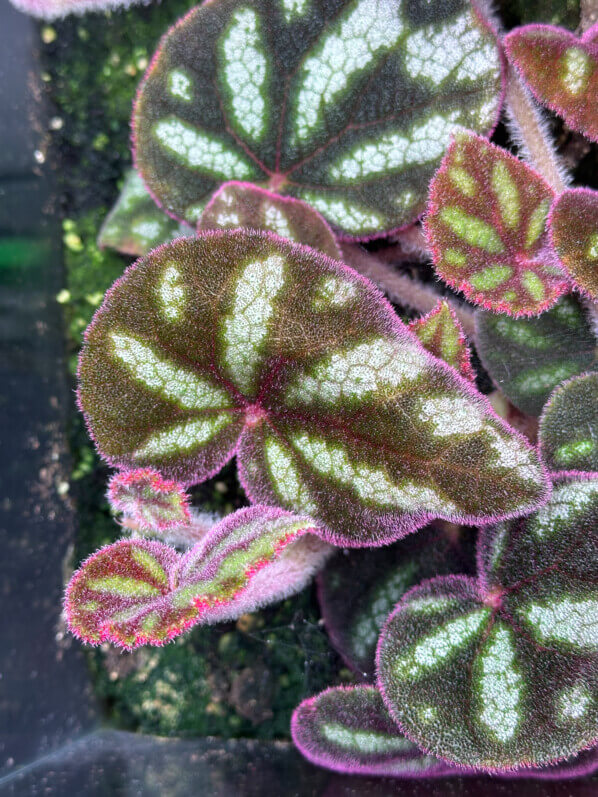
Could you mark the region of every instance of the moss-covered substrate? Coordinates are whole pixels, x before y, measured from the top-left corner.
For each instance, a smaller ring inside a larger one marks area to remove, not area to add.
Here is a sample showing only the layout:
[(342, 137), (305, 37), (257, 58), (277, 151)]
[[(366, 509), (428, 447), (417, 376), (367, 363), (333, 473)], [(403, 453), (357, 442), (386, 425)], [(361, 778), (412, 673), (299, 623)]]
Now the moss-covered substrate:
[[(120, 727), (167, 735), (248, 736), (265, 739), (288, 737), (291, 710), (305, 697), (350, 677), (330, 646), (321, 623), (313, 587), (279, 605), (228, 624), (197, 629), (164, 648), (121, 654), (109, 648), (90, 651), (89, 658), (97, 692), (105, 701), (109, 720)], [(96, 244), (97, 231), (116, 197), (125, 169), (130, 165), (129, 118), (136, 87), (163, 32), (195, 3), (190, 0), (167, 0), (162, 4), (134, 7), (126, 11), (73, 17), (51, 25), (39, 24), (41, 75), (51, 107), (44, 156), (54, 172), (58, 190), (57, 208), (62, 218), (67, 287), (56, 298), (64, 305), (71, 377), (75, 375), (77, 354), (83, 332), (106, 290), (131, 261), (109, 250), (100, 251)], [(73, 564), (120, 535), (105, 498), (108, 469), (99, 461), (73, 403), (70, 434), (73, 463), (70, 488), (78, 509), (79, 530)], [(510, 26), (533, 20), (573, 26), (578, 16), (578, 0), (534, 1), (504, 0), (503, 17)], [(219, 475), (195, 490), (194, 503), (222, 515), (246, 503), (231, 465)]]

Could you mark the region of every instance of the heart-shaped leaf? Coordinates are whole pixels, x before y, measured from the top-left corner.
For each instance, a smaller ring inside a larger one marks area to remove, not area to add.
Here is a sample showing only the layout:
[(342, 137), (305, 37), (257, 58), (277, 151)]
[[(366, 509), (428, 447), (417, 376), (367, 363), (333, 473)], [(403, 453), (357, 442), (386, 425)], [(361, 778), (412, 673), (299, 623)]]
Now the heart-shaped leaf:
[(435, 268), (445, 282), (464, 293), (469, 300), (490, 310), (516, 316), (538, 314), (552, 305), (569, 288), (569, 281), (547, 241), (545, 224), (554, 194), (549, 185), (527, 165), (504, 150), (471, 133), (461, 132), (456, 134), (432, 182), (425, 226)]
[[(421, 751), (415, 744), (404, 736), (388, 712), (378, 689), (368, 686), (331, 688), (302, 702), (294, 712), (291, 724), (291, 732), (295, 743), (304, 756), (314, 764), (333, 770), (350, 774), (405, 778), (427, 777), (476, 776), (480, 771), (453, 766)], [(598, 748), (593, 748), (564, 763), (533, 770), (525, 769), (496, 774), (500, 777), (509, 779), (520, 778), (551, 780), (578, 777), (590, 774), (598, 768)]]
[(313, 534), (314, 530), (312, 520), (268, 507), (256, 506), (237, 511), (212, 528), (199, 543), (183, 555), (163, 543), (141, 539), (122, 540), (102, 548), (85, 561), (72, 578), (66, 591), (65, 608), (69, 628), (77, 637), (91, 644), (109, 641), (128, 650), (143, 644), (162, 645), (196, 623), (212, 623), (235, 617), (300, 590), (325, 561), (332, 548)]
[(312, 698), (303, 701), (294, 712), (291, 723), (293, 741), (305, 757), (314, 764), (344, 773), (367, 774), (395, 777), (437, 777), (457, 773), (457, 769), (446, 764), (433, 756), (422, 753), (418, 747), (403, 735), (385, 707), (378, 689), (366, 685), (346, 688), (338, 687), (329, 689)]
[(564, 29), (547, 25), (529, 25), (514, 30), (505, 37), (504, 44), (508, 56), (537, 99), (564, 119), (569, 127), (582, 133), (591, 140), (598, 142), (598, 106), (596, 100), (598, 93), (598, 25), (594, 25), (580, 38)]
[(564, 267), (579, 288), (593, 300), (598, 301), (598, 192), (584, 188), (566, 189), (558, 198), (550, 211), (549, 226), (552, 243)]
[(216, 192), (206, 207), (198, 225), (198, 230), (225, 229), (242, 227), (271, 232), (283, 238), (312, 247), (335, 259), (341, 258), (341, 253), (335, 237), (329, 226), (319, 213), (306, 203), (300, 200), (282, 196), (250, 184), (233, 181), (225, 184)]
[(333, 0), (324, 4), (305, 0), (218, 0), (201, 5), (181, 20), (164, 37), (141, 86), (133, 117), (136, 163), (144, 179), (166, 209), (182, 219), (197, 222), (201, 205), (224, 180), (248, 180), (306, 200), (344, 232), (357, 237), (375, 236), (413, 221), (424, 210), (426, 187), (457, 124), (485, 133), (493, 127), (501, 102), (501, 65), (494, 34), (475, 7), (466, 0), (436, 0), (424, 3), (399, 0)]
[(175, 481), (165, 480), (159, 472), (150, 468), (142, 468), (118, 472), (110, 479), (108, 493), (109, 502), (114, 511), (123, 513), (142, 531), (164, 531), (189, 524), (191, 520), (189, 508), (189, 499), (183, 487)]
[(169, 218), (156, 204), (136, 171), (132, 169), (126, 175), (120, 196), (102, 225), (98, 238), (98, 246), (111, 248), (128, 255), (141, 256), (162, 243), (184, 236), (195, 235), (192, 227)]
[(173, 241), (137, 263), (111, 288), (88, 331), (80, 362), (79, 399), (101, 453), (113, 464), (123, 467), (153, 467), (182, 483), (191, 484), (213, 475), (238, 449), (240, 477), (252, 502), (279, 504), (310, 515), (329, 530), (332, 543), (356, 547), (381, 544), (400, 538), (436, 516), (469, 522), (484, 522), (533, 510), (546, 496), (547, 483), (536, 454), (518, 435), (493, 414), (487, 401), (445, 364), (425, 352), (373, 285), (350, 269), (310, 249), (256, 231), (224, 231)]
[(318, 576), (318, 595), (326, 629), (334, 645), (348, 665), (364, 679), (373, 680), (375, 673), (375, 651), (380, 631), (390, 612), (407, 591), (429, 577), (453, 573), (474, 573), (476, 560), (466, 541), (459, 541), (457, 528), (453, 536), (439, 527), (432, 526), (389, 547), (365, 550), (339, 552)]
[(543, 411), (540, 419), (539, 438), (541, 456), (552, 471), (577, 471), (598, 472), (598, 373), (590, 373), (573, 378), (555, 389)]
[(470, 358), (471, 354), (461, 325), (455, 313), (445, 300), (439, 300), (437, 306), (426, 315), (409, 323), (408, 327), (418, 338), (426, 350), (445, 362), (459, 372), (463, 377), (475, 384), (475, 374), (472, 367)]
[(556, 484), (550, 501), (530, 518), (511, 521), (481, 533), (478, 580), (456, 576), (434, 578), (408, 593), (388, 620), (380, 640), (377, 657), (379, 683), (387, 708), (406, 734), (422, 748), (450, 762), (492, 770), (548, 764), (562, 760), (598, 742), (598, 517), (598, 479), (577, 479)]
[(598, 367), (595, 354), (596, 342), (591, 326), (579, 301), (571, 295), (560, 298), (555, 307), (537, 318), (517, 319), (485, 312), (477, 312), (475, 317), (476, 333), (476, 349), (484, 366), (499, 389), (522, 411), (530, 415), (538, 416), (554, 388), (564, 380)]

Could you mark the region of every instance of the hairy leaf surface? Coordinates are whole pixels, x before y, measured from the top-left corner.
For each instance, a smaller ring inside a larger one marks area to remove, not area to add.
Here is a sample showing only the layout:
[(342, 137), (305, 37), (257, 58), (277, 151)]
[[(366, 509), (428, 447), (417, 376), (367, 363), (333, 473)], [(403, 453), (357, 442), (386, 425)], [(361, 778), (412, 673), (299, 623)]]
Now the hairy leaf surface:
[(598, 472), (598, 374), (590, 373), (573, 378), (555, 389), (543, 411), (540, 420), (539, 439), (541, 456), (551, 471), (581, 471)]
[(142, 256), (158, 245), (179, 237), (194, 235), (194, 230), (189, 225), (173, 220), (156, 204), (136, 171), (132, 168), (126, 175), (120, 196), (102, 225), (98, 238), (98, 246), (112, 248), (122, 253), (135, 256)]
[(242, 227), (271, 232), (283, 238), (312, 247), (335, 259), (341, 259), (341, 253), (332, 230), (320, 214), (305, 202), (288, 197), (284, 197), (251, 184), (234, 182), (224, 184), (214, 195), (203, 212), (197, 230), (225, 229)]
[(100, 451), (111, 463), (123, 467), (155, 467), (167, 476), (188, 485), (210, 477), (237, 451), (241, 479), (252, 501), (283, 506), (311, 515), (329, 530), (331, 542), (351, 546), (380, 544), (397, 539), (436, 516), (478, 523), (533, 510), (543, 499), (548, 485), (534, 451), (492, 412), (487, 401), (449, 367), (426, 352), (371, 283), (348, 268), (312, 250), (256, 231), (208, 232), (195, 239), (181, 239), (163, 247), (131, 267), (111, 289), (88, 330), (80, 364), (80, 402)]
[(504, 150), (471, 133), (461, 132), (456, 134), (430, 187), (426, 229), (436, 270), (445, 282), (464, 293), (469, 300), (487, 309), (516, 316), (538, 314), (554, 304), (569, 286), (569, 281), (547, 241), (545, 224), (554, 194), (549, 185), (527, 165)]
[(123, 513), (143, 531), (163, 531), (190, 524), (189, 498), (183, 487), (175, 481), (165, 480), (159, 472), (149, 467), (118, 472), (110, 478), (108, 493), (109, 503), (114, 511)]
[(426, 315), (409, 323), (408, 327), (418, 338), (426, 350), (445, 362), (459, 372), (461, 376), (475, 384), (475, 374), (472, 367), (470, 358), (471, 354), (461, 325), (455, 313), (445, 300), (439, 300), (437, 306)]
[(65, 607), (69, 628), (79, 638), (91, 644), (107, 641), (130, 650), (142, 644), (162, 645), (197, 623), (212, 623), (235, 617), (296, 592), (305, 585), (331, 552), (331, 547), (314, 535), (313, 521), (273, 508), (256, 506), (239, 510), (214, 526), (200, 542), (183, 555), (163, 543), (141, 539), (122, 540), (102, 548), (85, 561), (72, 578), (66, 592)]
[(379, 633), (390, 612), (407, 591), (429, 577), (454, 573), (474, 573), (475, 559), (470, 541), (454, 536), (439, 527), (432, 526), (389, 547), (377, 549), (339, 552), (318, 576), (318, 594), (325, 626), (333, 644), (351, 669), (369, 682), (375, 676), (375, 654)]
[(556, 306), (536, 319), (514, 319), (507, 316), (478, 311), (475, 316), (476, 332), (476, 348), (484, 366), (497, 386), (519, 409), (528, 414), (538, 416), (554, 388), (566, 379), (597, 367), (595, 352), (596, 344), (592, 329), (581, 304), (575, 297), (568, 295), (560, 299)]
[(569, 127), (582, 133), (591, 140), (598, 142), (598, 106), (596, 100), (598, 96), (598, 25), (591, 26), (580, 39), (565, 29), (546, 25), (528, 25), (510, 32), (503, 40), (507, 55), (540, 103), (544, 104), (564, 119)]
[(594, 301), (598, 301), (598, 192), (584, 188), (566, 189), (556, 200), (551, 210), (549, 221), (550, 234), (553, 245), (566, 270), (578, 287)]
[(453, 763), (493, 770), (556, 763), (598, 742), (598, 506), (598, 478), (557, 482), (550, 501), (532, 517), (507, 522), (482, 532), (478, 553), (479, 579), (451, 576), (435, 578), (408, 593), (389, 620), (381, 636), (377, 657), (379, 684), (389, 711), (405, 732), (423, 748)]
[(433, 756), (422, 753), (418, 747), (403, 735), (385, 707), (378, 688), (366, 686), (332, 688), (302, 702), (293, 714), (291, 725), (293, 741), (305, 757), (313, 763), (339, 772), (397, 777), (436, 777), (450, 775), (456, 770)]
[(425, 208), (425, 189), (457, 124), (486, 133), (494, 126), (501, 99), (501, 64), (494, 35), (473, 4), (465, 0), (435, 0), (424, 4), (407, 0), (253, 0), (215, 0), (193, 10), (166, 34), (141, 86), (133, 117), (137, 167), (153, 192), (168, 211), (190, 222), (198, 221), (200, 205), (226, 180), (250, 181), (305, 200), (349, 236), (371, 237), (412, 222)]

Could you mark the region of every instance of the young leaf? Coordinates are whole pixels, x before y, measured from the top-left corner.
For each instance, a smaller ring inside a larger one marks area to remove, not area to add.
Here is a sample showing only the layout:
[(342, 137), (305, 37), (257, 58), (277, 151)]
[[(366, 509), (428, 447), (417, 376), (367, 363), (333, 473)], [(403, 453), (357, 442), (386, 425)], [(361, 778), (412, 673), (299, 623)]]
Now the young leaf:
[(478, 580), (455, 576), (434, 578), (408, 593), (389, 619), (382, 634), (377, 652), (378, 680), (387, 708), (406, 734), (423, 749), (453, 763), (492, 770), (539, 766), (560, 761), (598, 742), (598, 536), (598, 479), (577, 479), (555, 485), (550, 502), (528, 519), (519, 519), (482, 532), (478, 558), (480, 570)]
[[(334, 687), (302, 702), (294, 712), (291, 723), (291, 731), (294, 742), (305, 757), (316, 765), (349, 774), (405, 778), (427, 777), (478, 776), (480, 771), (453, 766), (421, 751), (415, 744), (404, 736), (388, 712), (378, 689), (368, 686)], [(533, 770), (525, 769), (496, 774), (500, 777), (510, 779), (522, 777), (545, 780), (572, 778), (590, 774), (598, 768), (598, 748), (593, 748), (564, 763)]]
[(580, 132), (593, 141), (598, 142), (598, 107), (596, 101), (598, 94), (598, 25), (593, 25), (580, 39), (567, 30), (547, 25), (528, 25), (511, 31), (503, 40), (507, 55), (538, 100), (563, 118), (569, 127)]
[(141, 0), (10, 0), (13, 6), (31, 16), (47, 20), (54, 20), (74, 13), (80, 15), (90, 11), (126, 7), (143, 1)]
[(551, 241), (565, 269), (579, 288), (593, 300), (598, 302), (598, 192), (584, 188), (566, 189), (558, 198), (551, 209), (549, 220)]
[(281, 196), (248, 183), (230, 182), (224, 184), (214, 195), (206, 207), (198, 225), (198, 231), (244, 227), (273, 233), (297, 243), (308, 245), (335, 259), (341, 259), (341, 253), (335, 237), (329, 226), (319, 213), (303, 201)]
[(426, 350), (445, 362), (456, 370), (468, 381), (475, 383), (475, 374), (472, 367), (470, 357), (470, 350), (460, 323), (456, 315), (445, 300), (439, 300), (437, 306), (428, 314), (410, 322), (408, 327), (418, 338)]
[(324, 5), (310, 0), (216, 0), (194, 9), (165, 35), (142, 84), (133, 115), (136, 164), (146, 182), (167, 210), (190, 222), (198, 221), (198, 208), (224, 180), (246, 180), (304, 199), (349, 236), (373, 237), (413, 221), (425, 208), (425, 189), (457, 124), (485, 133), (493, 128), (501, 103), (501, 63), (494, 32), (469, 0), (404, 3), (399, 0), (334, 0)]
[(127, 174), (120, 196), (102, 225), (98, 238), (98, 246), (112, 248), (124, 254), (142, 256), (160, 244), (179, 237), (194, 235), (194, 230), (186, 224), (171, 219), (158, 207), (135, 170), (131, 169)]
[(69, 629), (79, 638), (91, 644), (107, 641), (130, 650), (143, 644), (162, 645), (196, 623), (211, 623), (235, 617), (300, 590), (323, 563), (332, 548), (308, 532), (314, 532), (313, 521), (277, 509), (256, 506), (237, 511), (212, 528), (199, 543), (183, 556), (163, 543), (141, 539), (122, 540), (101, 549), (87, 559), (73, 576), (66, 590), (65, 608)]
[(555, 389), (543, 411), (540, 419), (539, 438), (541, 456), (551, 471), (579, 471), (598, 472), (598, 373), (589, 373), (571, 379)]
[(484, 366), (499, 389), (522, 411), (530, 415), (538, 416), (553, 389), (564, 380), (588, 370), (595, 370), (598, 366), (595, 355), (595, 338), (580, 302), (572, 296), (568, 295), (560, 299), (556, 306), (536, 319), (516, 319), (484, 312), (477, 312), (475, 317), (476, 331), (476, 349)]
[(389, 777), (437, 777), (457, 773), (458, 770), (432, 756), (422, 753), (417, 746), (403, 735), (385, 707), (377, 688), (366, 686), (331, 688), (301, 703), (294, 712), (291, 723), (291, 731), (294, 742), (304, 756), (314, 764), (348, 774), (369, 774)]
[(381, 544), (398, 539), (436, 516), (468, 522), (484, 522), (533, 510), (545, 497), (547, 487), (542, 467), (529, 445), (493, 414), (487, 401), (445, 364), (427, 354), (372, 284), (346, 267), (312, 250), (263, 233), (242, 230), (207, 233), (167, 244), (129, 268), (108, 293), (89, 328), (80, 362), (80, 403), (101, 453), (118, 467), (152, 467), (186, 485), (213, 475), (238, 450), (240, 476), (251, 501), (281, 505), (310, 515), (329, 530), (330, 542), (353, 547)]
[(141, 531), (164, 531), (189, 524), (191, 520), (189, 508), (189, 499), (182, 486), (171, 480), (165, 480), (159, 472), (150, 468), (120, 471), (111, 477), (108, 490), (109, 502), (114, 511), (123, 513), (135, 523)]
[(475, 559), (465, 545), (452, 538), (440, 528), (432, 526), (389, 547), (377, 549), (339, 552), (318, 576), (318, 594), (325, 626), (333, 644), (351, 669), (367, 680), (373, 679), (375, 672), (375, 650), (380, 631), (389, 613), (408, 590), (423, 580), (432, 576), (475, 571)]
[(537, 315), (552, 305), (569, 288), (569, 282), (547, 241), (545, 223), (554, 194), (549, 185), (527, 165), (504, 150), (471, 133), (459, 132), (454, 138), (431, 184), (426, 224), (426, 230), (435, 268), (445, 282), (464, 293), (469, 300), (487, 309), (516, 316)]

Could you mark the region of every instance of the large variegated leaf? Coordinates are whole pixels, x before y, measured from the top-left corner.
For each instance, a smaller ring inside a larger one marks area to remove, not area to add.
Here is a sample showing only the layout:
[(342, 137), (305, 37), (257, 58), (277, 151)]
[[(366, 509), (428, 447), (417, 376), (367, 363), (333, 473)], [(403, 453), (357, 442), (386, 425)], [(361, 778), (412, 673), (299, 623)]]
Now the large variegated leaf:
[(197, 230), (226, 229), (243, 227), (270, 232), (294, 242), (310, 246), (337, 260), (342, 256), (335, 237), (328, 224), (319, 213), (306, 203), (300, 200), (282, 196), (250, 184), (233, 181), (225, 184), (215, 193), (203, 212)]
[(471, 133), (461, 132), (456, 134), (431, 185), (426, 228), (435, 267), (441, 278), (451, 286), (463, 292), (469, 300), (488, 309), (513, 315), (536, 315), (550, 307), (569, 288), (569, 281), (548, 243), (545, 224), (554, 194), (550, 186), (527, 165), (504, 150)]
[(593, 141), (598, 141), (598, 23), (585, 32), (581, 39), (564, 29), (547, 25), (529, 25), (516, 29), (506, 36), (504, 42), (509, 59), (514, 65), (538, 100), (564, 118), (570, 128), (581, 132)]
[(196, 623), (212, 623), (232, 618), (284, 597), (302, 588), (331, 552), (331, 547), (314, 535), (313, 522), (309, 519), (268, 507), (256, 506), (248, 509), (239, 510), (212, 528), (200, 542), (183, 555), (163, 543), (142, 539), (122, 540), (102, 548), (85, 561), (72, 578), (66, 591), (65, 608), (69, 628), (78, 637), (91, 644), (109, 641), (128, 650), (143, 644), (162, 645)]
[(465, 378), (475, 384), (475, 375), (471, 363), (471, 353), (462, 327), (455, 313), (445, 300), (439, 300), (437, 306), (426, 315), (414, 320), (409, 323), (409, 328), (418, 338), (424, 347), (434, 355), (454, 368)]
[(141, 256), (163, 243), (179, 237), (193, 235), (195, 231), (186, 224), (171, 219), (155, 202), (135, 170), (131, 169), (127, 174), (120, 196), (102, 225), (98, 238), (98, 246), (111, 248), (128, 255)]
[(121, 512), (141, 531), (164, 531), (189, 524), (191, 520), (188, 496), (181, 485), (171, 480), (165, 480), (158, 471), (148, 468), (119, 471), (110, 479), (108, 493), (109, 503), (114, 511)]
[(210, 232), (166, 245), (131, 267), (111, 289), (88, 330), (80, 364), (79, 399), (101, 453), (119, 467), (156, 467), (167, 477), (188, 484), (208, 478), (238, 450), (240, 477), (252, 501), (277, 504), (311, 515), (330, 531), (330, 541), (356, 547), (395, 540), (435, 517), (479, 523), (532, 511), (546, 495), (546, 481), (534, 450), (490, 411), (490, 404), (448, 366), (428, 354), (402, 324), (372, 284), (348, 268), (312, 250), (256, 231)]
[(555, 389), (543, 411), (540, 419), (539, 438), (541, 456), (551, 471), (575, 471), (598, 472), (598, 373), (590, 373), (573, 378)]
[[(453, 766), (425, 752), (405, 736), (389, 714), (378, 689), (368, 686), (332, 688), (302, 702), (294, 712), (291, 724), (293, 740), (304, 756), (314, 764), (333, 770), (349, 774), (403, 778), (465, 776), (479, 775), (481, 771)], [(572, 778), (589, 774), (598, 769), (598, 748), (592, 748), (564, 763), (532, 770), (526, 768), (496, 774), (503, 778), (512, 779), (521, 777), (548, 780)], [(425, 794), (445, 794), (437, 788)], [(455, 794), (470, 794), (458, 787)], [(384, 794), (396, 794), (392, 789)], [(512, 794), (501, 789), (500, 794)]]
[(133, 116), (137, 168), (162, 205), (180, 218), (197, 222), (201, 205), (224, 180), (250, 181), (306, 200), (337, 227), (354, 237), (372, 236), (413, 221), (424, 210), (427, 185), (457, 124), (485, 133), (493, 127), (500, 105), (501, 65), (493, 32), (469, 0), (432, 0), (426, 3), (398, 0), (217, 0), (201, 5), (174, 26), (164, 38), (141, 87)]
[(326, 630), (332, 642), (347, 664), (362, 678), (369, 681), (375, 677), (375, 650), (381, 628), (393, 608), (408, 590), (427, 578), (453, 573), (472, 573), (476, 570), (473, 548), (468, 539), (460, 539), (456, 527), (450, 533), (439, 527), (432, 526), (389, 547), (339, 552), (318, 576), (318, 594)]
[(537, 766), (560, 761), (598, 742), (598, 479), (577, 479), (556, 484), (550, 501), (531, 517), (504, 523), (482, 533), (478, 557), (480, 570), (478, 579), (450, 576), (432, 579), (409, 593), (392, 614), (381, 636), (377, 657), (379, 684), (389, 711), (408, 736), (424, 748), (450, 762), (492, 770), (523, 766)]
[(552, 243), (567, 272), (580, 290), (593, 300), (598, 302), (598, 192), (584, 188), (567, 189), (558, 197), (551, 210), (549, 222)]
[(350, 688), (332, 688), (302, 702), (293, 714), (291, 725), (293, 741), (305, 757), (313, 763), (340, 772), (365, 775), (370, 774), (391, 777), (437, 777), (457, 773), (457, 769), (448, 765), (431, 755), (426, 755), (412, 742), (403, 735), (385, 707), (377, 688), (366, 686), (357, 686)]
[(514, 405), (527, 414), (538, 416), (554, 388), (564, 380), (588, 370), (596, 370), (596, 340), (581, 303), (574, 297), (569, 295), (560, 299), (555, 307), (537, 318), (521, 319), (480, 311), (476, 313), (476, 348), (484, 366), (499, 389), (504, 392)]

